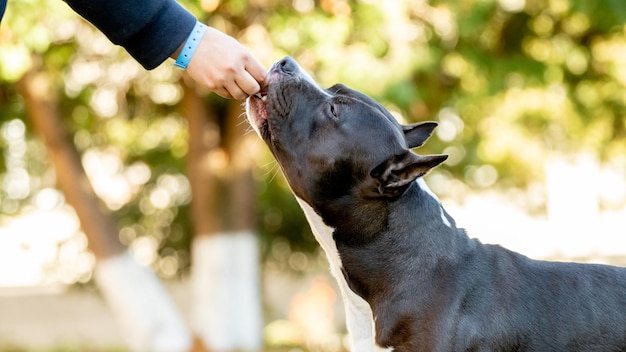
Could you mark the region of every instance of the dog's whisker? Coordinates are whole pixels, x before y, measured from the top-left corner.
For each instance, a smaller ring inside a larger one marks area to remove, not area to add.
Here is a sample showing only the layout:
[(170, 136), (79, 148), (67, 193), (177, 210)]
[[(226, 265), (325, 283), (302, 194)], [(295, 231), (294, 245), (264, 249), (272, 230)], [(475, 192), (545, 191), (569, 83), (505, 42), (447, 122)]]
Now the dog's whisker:
[(266, 163), (260, 166), (264, 169), (269, 168), (273, 168), (279, 164), (274, 160), (271, 160)]
[(248, 123), (248, 122), (245, 111), (244, 113), (243, 111), (237, 118), (241, 120), (238, 123), (238, 125), (240, 125), (244, 123)]
[(243, 132), (244, 136), (246, 136), (251, 133), (254, 134), (255, 134), (255, 131), (253, 127), (252, 126), (248, 126), (248, 128), (247, 126)]
[(275, 160), (271, 160), (261, 166), (262, 169), (266, 169), (266, 175), (273, 171), (279, 166), (277, 162)]
[(271, 184), (280, 172), (280, 166), (279, 168), (277, 162), (270, 170), (270, 172), (273, 171), (273, 175), (271, 176), (267, 182)]
[(264, 173), (264, 177), (267, 178), (270, 174), (274, 173), (274, 175), (272, 175), (270, 179), (272, 179), (276, 176), (275, 174), (280, 171), (280, 166), (275, 160), (271, 160), (266, 163), (260, 166), (265, 171)]

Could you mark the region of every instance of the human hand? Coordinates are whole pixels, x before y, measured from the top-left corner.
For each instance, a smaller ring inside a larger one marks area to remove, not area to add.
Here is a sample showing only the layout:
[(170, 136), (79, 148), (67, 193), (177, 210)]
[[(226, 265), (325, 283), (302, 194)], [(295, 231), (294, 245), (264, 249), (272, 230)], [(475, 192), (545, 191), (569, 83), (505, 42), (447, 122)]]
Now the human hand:
[(266, 71), (244, 46), (235, 39), (216, 29), (208, 27), (186, 69), (189, 75), (199, 84), (225, 98), (244, 99), (259, 92), (266, 78)]

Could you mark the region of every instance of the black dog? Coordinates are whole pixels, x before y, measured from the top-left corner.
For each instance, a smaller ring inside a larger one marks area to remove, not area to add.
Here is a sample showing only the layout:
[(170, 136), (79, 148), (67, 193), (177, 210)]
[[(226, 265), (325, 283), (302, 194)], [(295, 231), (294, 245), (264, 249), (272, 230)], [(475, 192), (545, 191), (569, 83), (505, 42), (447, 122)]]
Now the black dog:
[(293, 191), (298, 198), (317, 237), (328, 256), (345, 300), (353, 351), (374, 351), (375, 345), (397, 351), (564, 351), (626, 351), (626, 269), (608, 266), (536, 261), (498, 246), (480, 244), (458, 228), (420, 177), (447, 158), (441, 155), (419, 156), (408, 149), (422, 146), (436, 126), (435, 122), (402, 126), (378, 103), (361, 93), (339, 84), (323, 91), (288, 57), (274, 65), (270, 72), (266, 96), (250, 97), (247, 108), (250, 122), (268, 146), (280, 165)]

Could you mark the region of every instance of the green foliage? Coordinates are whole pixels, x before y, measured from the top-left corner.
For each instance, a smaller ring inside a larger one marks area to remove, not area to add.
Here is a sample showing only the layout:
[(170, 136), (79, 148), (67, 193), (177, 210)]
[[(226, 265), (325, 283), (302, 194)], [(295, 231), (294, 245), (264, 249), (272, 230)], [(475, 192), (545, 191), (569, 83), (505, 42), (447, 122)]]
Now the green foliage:
[[(226, 0), (222, 1), (182, 2), (197, 16), (243, 41), (267, 66), (284, 55), (294, 56), (324, 87), (341, 82), (372, 95), (404, 121), (435, 120), (441, 122), (436, 136), (424, 148), (423, 153), (450, 153), (450, 161), (434, 172), (434, 176), (461, 180), (472, 187), (485, 187), (495, 184), (521, 187), (542, 178), (541, 164), (553, 153), (568, 154), (591, 149), (607, 160), (626, 155), (626, 2), (619, 0), (526, 0), (418, 1), (293, 0)], [(178, 74), (168, 63), (148, 73), (57, 0), (11, 1), (0, 31), (0, 125), (5, 126), (16, 118), (26, 121), (23, 103), (13, 85), (28, 68), (41, 63), (50, 74), (61, 97), (60, 102), (76, 144), (85, 155), (113, 156), (120, 162), (113, 174), (131, 179), (137, 177), (129, 199), (107, 201), (124, 227), (122, 238), (129, 243), (149, 232), (163, 255), (186, 259), (189, 240), (188, 200), (181, 178), (186, 147), (185, 121), (176, 113), (182, 92), (178, 84)], [(292, 197), (280, 177), (263, 167), (259, 173), (259, 224), (270, 252), (274, 239), (288, 239), (294, 251), (310, 251), (316, 247)], [(35, 150), (23, 158), (33, 179), (31, 193), (17, 202), (22, 205), (50, 180), (43, 177), (47, 168), (45, 158), (26, 132), (23, 138)], [(6, 135), (0, 139), (4, 152), (0, 160), (0, 181), (8, 179), (12, 165), (8, 160)], [(0, 190), (0, 198), (9, 199), (5, 183)], [(159, 195), (168, 194), (169, 200), (159, 203)], [(164, 186), (173, 179), (178, 186)], [(436, 189), (444, 196), (448, 188)]]

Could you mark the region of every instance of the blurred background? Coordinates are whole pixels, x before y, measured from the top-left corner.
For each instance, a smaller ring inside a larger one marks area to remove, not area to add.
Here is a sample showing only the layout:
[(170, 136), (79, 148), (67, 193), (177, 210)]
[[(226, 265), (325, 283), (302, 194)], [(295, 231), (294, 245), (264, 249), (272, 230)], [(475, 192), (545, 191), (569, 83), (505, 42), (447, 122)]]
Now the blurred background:
[[(343, 351), (348, 349), (341, 299), (328, 272), (328, 266), (275, 162), (246, 123), (241, 101), (225, 100), (197, 88), (169, 61), (149, 73), (59, 0), (10, 0), (0, 27), (0, 351), (175, 351), (196, 350)], [(439, 1), (413, 0), (180, 0), (197, 18), (239, 39), (266, 66), (290, 54), (325, 87), (340, 81), (377, 99), (403, 122), (438, 120), (440, 128), (420, 153), (447, 153), (451, 158), (427, 176), (428, 183), (460, 226), (484, 242), (498, 243), (537, 259), (570, 260), (626, 265), (626, 2), (619, 0), (459, 0)]]

